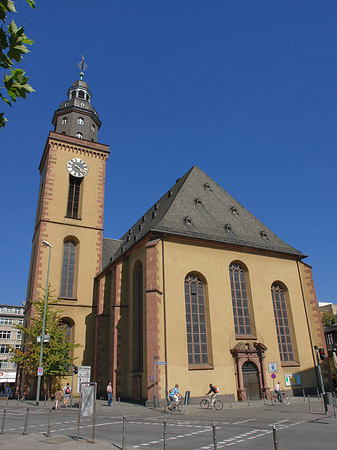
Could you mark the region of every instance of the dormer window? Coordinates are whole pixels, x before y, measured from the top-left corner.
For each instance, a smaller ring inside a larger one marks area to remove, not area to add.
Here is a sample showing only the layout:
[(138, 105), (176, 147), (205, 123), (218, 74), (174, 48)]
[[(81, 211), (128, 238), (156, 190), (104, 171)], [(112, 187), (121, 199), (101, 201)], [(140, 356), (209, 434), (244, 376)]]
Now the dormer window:
[(95, 132), (95, 126), (96, 125), (92, 124), (91, 129), (92, 132)]
[(68, 118), (67, 117), (63, 117), (62, 120), (62, 125), (63, 125), (67, 124)]
[(84, 99), (85, 99), (85, 92), (81, 90), (79, 91), (78, 92), (78, 97)]
[(81, 117), (80, 116), (77, 120), (77, 124), (82, 125), (84, 125), (84, 119)]
[(76, 91), (72, 91), (71, 94), (71, 98), (75, 98), (76, 96)]
[(84, 138), (83, 137), (83, 134), (81, 132), (77, 132), (79, 133), (76, 133), (76, 137), (80, 139)]

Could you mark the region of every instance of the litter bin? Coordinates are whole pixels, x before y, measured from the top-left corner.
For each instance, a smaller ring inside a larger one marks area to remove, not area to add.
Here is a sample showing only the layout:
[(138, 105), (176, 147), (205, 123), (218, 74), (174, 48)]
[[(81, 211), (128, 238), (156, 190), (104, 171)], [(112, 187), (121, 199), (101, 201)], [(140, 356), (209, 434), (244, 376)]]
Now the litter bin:
[(326, 392), (323, 397), (324, 398), (324, 402), (326, 405), (331, 404), (332, 404), (332, 396), (331, 392)]

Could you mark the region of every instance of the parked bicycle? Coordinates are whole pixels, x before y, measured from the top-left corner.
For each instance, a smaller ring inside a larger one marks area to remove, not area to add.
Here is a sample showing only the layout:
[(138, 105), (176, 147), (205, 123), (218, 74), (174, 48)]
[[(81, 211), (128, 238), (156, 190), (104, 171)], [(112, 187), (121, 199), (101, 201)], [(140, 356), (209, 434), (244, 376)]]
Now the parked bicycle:
[[(290, 396), (288, 392), (287, 391), (283, 391), (281, 392), (282, 398), (282, 403), (286, 405), (289, 405), (290, 403)], [(279, 403), (279, 399), (277, 394), (276, 393), (272, 393), (271, 396), (271, 402), (272, 406), (275, 406), (276, 403)]]
[(211, 409), (213, 408), (217, 410), (222, 410), (223, 408), (223, 402), (220, 400), (208, 397), (202, 400), (201, 399), (200, 405), (201, 409)]

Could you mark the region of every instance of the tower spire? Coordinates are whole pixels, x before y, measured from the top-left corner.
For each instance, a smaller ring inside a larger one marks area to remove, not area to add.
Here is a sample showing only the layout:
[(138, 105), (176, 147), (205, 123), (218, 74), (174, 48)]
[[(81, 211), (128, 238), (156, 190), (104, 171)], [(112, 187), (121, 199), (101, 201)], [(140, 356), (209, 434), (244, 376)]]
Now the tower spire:
[(81, 56), (82, 58), (82, 62), (81, 60), (78, 64), (79, 69), (80, 67), (80, 80), (82, 81), (84, 76), (84, 72), (87, 68), (87, 64), (85, 63), (85, 59), (83, 53)]

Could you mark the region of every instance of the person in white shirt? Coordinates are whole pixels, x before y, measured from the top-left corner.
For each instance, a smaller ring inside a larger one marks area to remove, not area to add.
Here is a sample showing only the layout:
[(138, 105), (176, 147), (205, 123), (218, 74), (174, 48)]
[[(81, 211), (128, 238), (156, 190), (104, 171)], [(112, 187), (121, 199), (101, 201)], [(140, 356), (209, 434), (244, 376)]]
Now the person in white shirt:
[(275, 392), (277, 395), (280, 403), (282, 403), (282, 396), (281, 391), (284, 391), (284, 388), (281, 386), (279, 381), (278, 381), (275, 387)]

